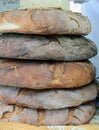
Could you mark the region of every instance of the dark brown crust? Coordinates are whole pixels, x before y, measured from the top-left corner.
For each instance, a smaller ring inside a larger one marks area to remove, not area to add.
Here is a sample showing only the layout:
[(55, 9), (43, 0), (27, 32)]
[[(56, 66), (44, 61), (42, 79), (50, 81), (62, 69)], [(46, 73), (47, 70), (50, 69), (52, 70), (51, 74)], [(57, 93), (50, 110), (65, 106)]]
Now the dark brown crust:
[(60, 125), (79, 125), (87, 123), (93, 116), (95, 112), (95, 108), (94, 104), (90, 102), (91, 103), (84, 104), (79, 106), (75, 108), (62, 109), (56, 110), (35, 110), (27, 108), (24, 108), (16, 106), (10, 105), (6, 105), (2, 103), (0, 103), (0, 122), (17, 122), (29, 124), (36, 125)]
[(22, 88), (40, 89), (51, 88), (69, 88), (80, 87), (90, 83), (91, 82), (95, 79), (95, 69), (93, 65), (88, 61), (78, 62), (46, 62), (42, 61), (42, 62), (23, 61), (5, 60), (1, 60), (0, 63), (0, 85), (5, 86), (10, 86)]
[[(82, 14), (72, 12), (70, 11), (64, 11), (57, 9), (39, 9), (37, 10), (25, 10), (11, 11), (0, 13), (0, 32), (15, 32), (20, 33), (37, 34), (80, 34), (78, 35), (84, 34), (88, 34), (91, 30), (91, 26), (89, 21), (87, 18), (87, 17), (80, 15)], [(10, 25), (7, 24), (9, 23)]]
[(0, 57), (6, 58), (23, 59), (30, 59), (45, 60), (49, 60), (66, 61), (79, 61), (88, 59), (96, 55), (97, 53), (97, 48), (95, 44), (90, 40), (84, 37), (80, 36), (68, 36), (64, 35), (58, 36), (44, 36), (32, 35), (8, 34), (4, 34), (0, 36)]
[(77, 106), (83, 103), (94, 100), (95, 99), (97, 95), (97, 91), (96, 89), (97, 85), (96, 83), (92, 83), (92, 84), (85, 86), (81, 88), (73, 89), (61, 89), (43, 90), (38, 90), (26, 89), (22, 89), (11, 87), (0, 87), (0, 101), (4, 102), (6, 104), (12, 104), (17, 105), (34, 109), (59, 109), (71, 107)]

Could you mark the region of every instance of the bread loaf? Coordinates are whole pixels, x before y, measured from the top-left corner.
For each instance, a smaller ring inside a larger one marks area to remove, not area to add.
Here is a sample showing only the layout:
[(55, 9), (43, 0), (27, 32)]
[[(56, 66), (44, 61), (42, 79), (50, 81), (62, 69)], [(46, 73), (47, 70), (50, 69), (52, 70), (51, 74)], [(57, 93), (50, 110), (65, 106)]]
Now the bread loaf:
[(29, 59), (46, 60), (71, 61), (79, 61), (88, 59), (96, 55), (97, 53), (97, 48), (95, 44), (90, 40), (84, 37), (80, 36), (64, 36), (66, 35), (58, 36), (45, 36), (29, 35), (11, 34), (5, 34), (1, 36), (0, 37), (0, 57), (6, 58), (23, 59)]
[(0, 60), (0, 85), (5, 86), (10, 86), (22, 88), (40, 89), (53, 88), (75, 88), (83, 86), (90, 83), (91, 82), (95, 79), (95, 69), (93, 65), (88, 61), (78, 62), (57, 62), (51, 61), (47, 62), (43, 61), (36, 62), (32, 61), (8, 60)]
[(33, 9), (35, 10), (32, 9), (28, 10), (21, 10), (11, 11), (1, 12), (0, 15), (0, 32), (15, 32), (19, 33), (34, 34), (79, 34), (77, 35), (88, 34), (91, 30), (91, 26), (89, 21), (88, 18), (78, 13), (73, 12), (69, 11), (63, 11), (59, 9)]
[(83, 103), (94, 100), (96, 98), (97, 94), (96, 87), (97, 87), (96, 83), (92, 83), (92, 84), (82, 87), (84, 88), (70, 89), (60, 89), (44, 90), (40, 90), (22, 89), (10, 87), (0, 87), (0, 101), (4, 102), (6, 104), (12, 104), (17, 105), (34, 109), (58, 109), (72, 107), (77, 106)]
[(93, 103), (89, 103), (81, 105), (75, 108), (71, 108), (55, 110), (39, 110), (26, 108), (10, 105), (2, 104), (4, 103), (0, 102), (0, 122), (17, 122), (29, 124), (34, 125), (60, 125), (68, 125), (66, 124), (73, 125), (78, 125), (86, 123), (92, 118), (95, 112), (95, 108)]

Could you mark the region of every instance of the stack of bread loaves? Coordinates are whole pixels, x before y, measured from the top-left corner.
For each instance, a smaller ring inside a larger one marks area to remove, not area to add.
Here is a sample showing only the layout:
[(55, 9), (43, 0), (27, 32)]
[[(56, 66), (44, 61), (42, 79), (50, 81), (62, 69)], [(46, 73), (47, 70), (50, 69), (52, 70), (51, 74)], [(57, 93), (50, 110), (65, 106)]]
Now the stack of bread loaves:
[(2, 58), (0, 61), (0, 122), (20, 122), (35, 125), (59, 125), (74, 124), (74, 125), (87, 123), (93, 116), (95, 112), (95, 107), (92, 101), (96, 98), (97, 94), (96, 87), (98, 86), (95, 82), (95, 75), (96, 71), (93, 65), (88, 59), (96, 55), (97, 53), (97, 49), (94, 43), (90, 40), (81, 35), (87, 35), (91, 30), (91, 26), (89, 20), (84, 16), (80, 14), (69, 11), (65, 11), (57, 9), (29, 9), (27, 10), (23, 10), (4, 12), (0, 13), (0, 32), (7, 33), (0, 36), (0, 57)]

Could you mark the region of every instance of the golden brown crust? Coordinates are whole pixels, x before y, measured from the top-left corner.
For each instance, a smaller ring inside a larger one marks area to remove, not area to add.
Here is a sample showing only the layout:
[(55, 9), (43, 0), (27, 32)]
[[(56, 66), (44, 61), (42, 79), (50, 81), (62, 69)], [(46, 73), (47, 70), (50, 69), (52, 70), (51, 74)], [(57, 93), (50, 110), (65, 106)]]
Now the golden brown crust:
[(90, 83), (91, 82), (95, 79), (95, 69), (93, 65), (88, 61), (78, 62), (47, 62), (41, 61), (37, 62), (27, 61), (6, 60), (1, 60), (0, 63), (0, 85), (6, 86), (10, 86), (24, 88), (38, 89), (53, 88), (69, 88), (80, 87)]
[(64, 11), (57, 9), (39, 9), (37, 10), (25, 10), (11, 11), (0, 13), (0, 32), (15, 32), (20, 33), (37, 34), (81, 34), (88, 34), (91, 30), (91, 26), (89, 20), (85, 17), (78, 13), (76, 13), (69, 11)]

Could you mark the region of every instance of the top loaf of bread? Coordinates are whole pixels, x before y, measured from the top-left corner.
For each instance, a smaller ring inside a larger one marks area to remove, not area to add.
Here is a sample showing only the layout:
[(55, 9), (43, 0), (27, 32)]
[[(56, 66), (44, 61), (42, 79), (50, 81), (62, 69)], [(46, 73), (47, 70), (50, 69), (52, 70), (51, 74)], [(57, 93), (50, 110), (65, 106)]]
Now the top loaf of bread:
[(48, 8), (50, 9), (25, 9), (10, 11), (1, 12), (0, 15), (0, 32), (3, 33), (8, 33), (13, 32), (17, 33), (34, 34), (69, 34), (82, 35), (86, 35), (91, 31), (91, 27), (90, 22), (87, 17), (83, 16), (82, 14), (70, 11), (62, 10), (58, 9), (54, 9)]

